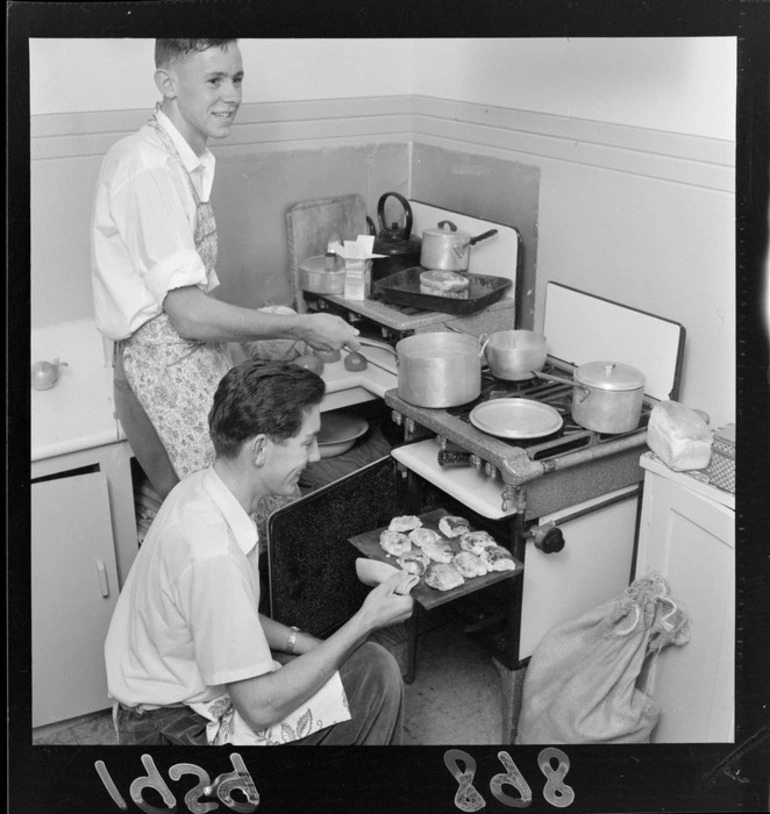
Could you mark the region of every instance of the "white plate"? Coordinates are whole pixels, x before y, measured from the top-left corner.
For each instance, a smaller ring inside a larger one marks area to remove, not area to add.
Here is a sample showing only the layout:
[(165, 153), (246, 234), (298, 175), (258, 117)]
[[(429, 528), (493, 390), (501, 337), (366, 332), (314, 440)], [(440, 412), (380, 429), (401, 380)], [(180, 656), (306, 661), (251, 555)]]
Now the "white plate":
[(556, 432), (563, 425), (563, 419), (556, 409), (549, 405), (525, 398), (499, 398), (482, 402), (471, 411), (469, 418), (472, 424), (484, 432), (500, 437), (518, 439), (538, 438)]
[(418, 576), (409, 574), (401, 569), (384, 562), (367, 558), (357, 558), (355, 564), (358, 578), (364, 585), (375, 586), (386, 581), (394, 574), (402, 574), (402, 582), (398, 587), (395, 592), (402, 595), (408, 595), (413, 588), (421, 581)]

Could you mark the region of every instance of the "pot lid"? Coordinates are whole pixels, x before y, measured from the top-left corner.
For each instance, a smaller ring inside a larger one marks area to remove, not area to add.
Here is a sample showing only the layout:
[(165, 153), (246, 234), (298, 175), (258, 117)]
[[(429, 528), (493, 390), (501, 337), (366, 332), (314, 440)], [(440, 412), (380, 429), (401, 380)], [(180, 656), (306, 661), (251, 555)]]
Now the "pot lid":
[(459, 242), (463, 243), (468, 241), (471, 237), (470, 233), (456, 227), (453, 222), (446, 220), (441, 220), (435, 228), (428, 228), (423, 231), (423, 236), (435, 236), (453, 239), (449, 242)]
[(644, 375), (637, 368), (626, 364), (608, 361), (596, 361), (580, 365), (574, 372), (575, 381), (584, 385), (604, 390), (617, 391), (633, 390), (644, 386), (646, 382)]
[(564, 420), (557, 410), (550, 405), (526, 398), (497, 398), (480, 403), (469, 413), (469, 419), (473, 425), (484, 432), (503, 438), (520, 439), (537, 438), (552, 434), (561, 428)]

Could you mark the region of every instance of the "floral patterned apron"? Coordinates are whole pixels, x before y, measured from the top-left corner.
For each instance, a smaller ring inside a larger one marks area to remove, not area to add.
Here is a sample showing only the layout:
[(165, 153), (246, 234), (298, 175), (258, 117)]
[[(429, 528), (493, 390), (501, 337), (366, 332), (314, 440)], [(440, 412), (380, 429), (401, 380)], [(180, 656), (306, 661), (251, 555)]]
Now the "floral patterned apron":
[[(116, 349), (122, 356), (126, 379), (154, 427), (180, 480), (212, 463), (215, 455), (209, 433), (208, 416), (216, 387), (233, 363), (227, 343), (208, 343), (183, 339), (173, 327), (167, 314), (163, 312), (142, 326)], [(196, 188), (188, 174), (188, 179), (196, 204), (195, 246), (206, 268), (210, 292), (216, 281), (217, 233), (213, 210), (210, 203), (201, 201)], [(301, 495), (298, 487), (291, 497), (268, 495), (262, 498), (254, 515), (258, 530), (260, 550), (265, 551), (267, 536), (267, 519), (272, 512), (298, 499)], [(294, 346), (305, 344), (284, 340), (250, 342), (249, 355), (253, 358), (290, 358), (303, 350)], [(154, 115), (148, 123), (156, 130), (169, 153), (182, 164), (172, 139)], [(272, 306), (260, 310), (295, 313), (291, 309)], [(256, 352), (261, 345), (264, 353)]]
[[(123, 343), (123, 363), (127, 380), (155, 428), (180, 479), (209, 465), (214, 460), (214, 450), (209, 434), (208, 415), (216, 388), (224, 375), (233, 365), (227, 343), (214, 343), (183, 339), (173, 327), (167, 314), (163, 312), (143, 325)], [(206, 293), (215, 285), (215, 267), (217, 252), (217, 234), (213, 210), (210, 203), (201, 201), (196, 188), (188, 174), (189, 185), (196, 203), (195, 247), (207, 270), (208, 286)], [(148, 124), (155, 129), (169, 153), (181, 163), (181, 159), (170, 137), (154, 115)]]

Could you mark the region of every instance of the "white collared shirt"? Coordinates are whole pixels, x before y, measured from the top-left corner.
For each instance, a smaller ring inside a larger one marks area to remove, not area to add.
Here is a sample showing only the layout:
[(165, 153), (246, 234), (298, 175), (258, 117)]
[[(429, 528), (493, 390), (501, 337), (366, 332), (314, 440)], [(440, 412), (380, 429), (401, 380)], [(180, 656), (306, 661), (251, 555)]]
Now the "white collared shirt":
[(139, 551), (119, 597), (104, 646), (110, 696), (128, 706), (143, 704), (165, 706), (184, 702), (190, 704), (209, 701), (225, 693), (224, 684), (272, 672), (279, 666), (273, 659), (258, 616), (259, 594), (257, 531), (254, 523), (211, 466), (185, 478), (165, 499)]
[(199, 158), (165, 114), (158, 110), (156, 116), (177, 148), (182, 165), (171, 155), (156, 131), (148, 125), (112, 146), (103, 160), (98, 180), (92, 216), (92, 284), (97, 326), (109, 339), (126, 339), (146, 322), (161, 313), (165, 297), (169, 290), (194, 284), (209, 292), (219, 283), (215, 273), (209, 275), (195, 248), (196, 202), (189, 185), (188, 172), (202, 201), (209, 201), (215, 170), (215, 157), (207, 148)]

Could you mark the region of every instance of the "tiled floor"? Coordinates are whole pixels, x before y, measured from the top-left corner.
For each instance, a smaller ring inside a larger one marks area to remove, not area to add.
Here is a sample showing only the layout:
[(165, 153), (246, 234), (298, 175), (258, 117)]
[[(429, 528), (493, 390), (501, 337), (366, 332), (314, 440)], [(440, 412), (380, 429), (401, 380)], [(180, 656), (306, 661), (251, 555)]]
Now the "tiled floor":
[[(413, 683), (405, 686), (405, 745), (472, 745), (501, 743), (501, 696), (499, 675), (488, 652), (468, 637), (453, 622), (439, 619), (436, 627), (425, 631), (420, 637), (416, 674)], [(67, 724), (47, 728), (33, 734), (34, 744), (114, 745), (116, 741), (110, 712), (104, 712)], [(406, 665), (406, 637), (404, 631), (395, 631), (387, 645), (404, 669)]]

